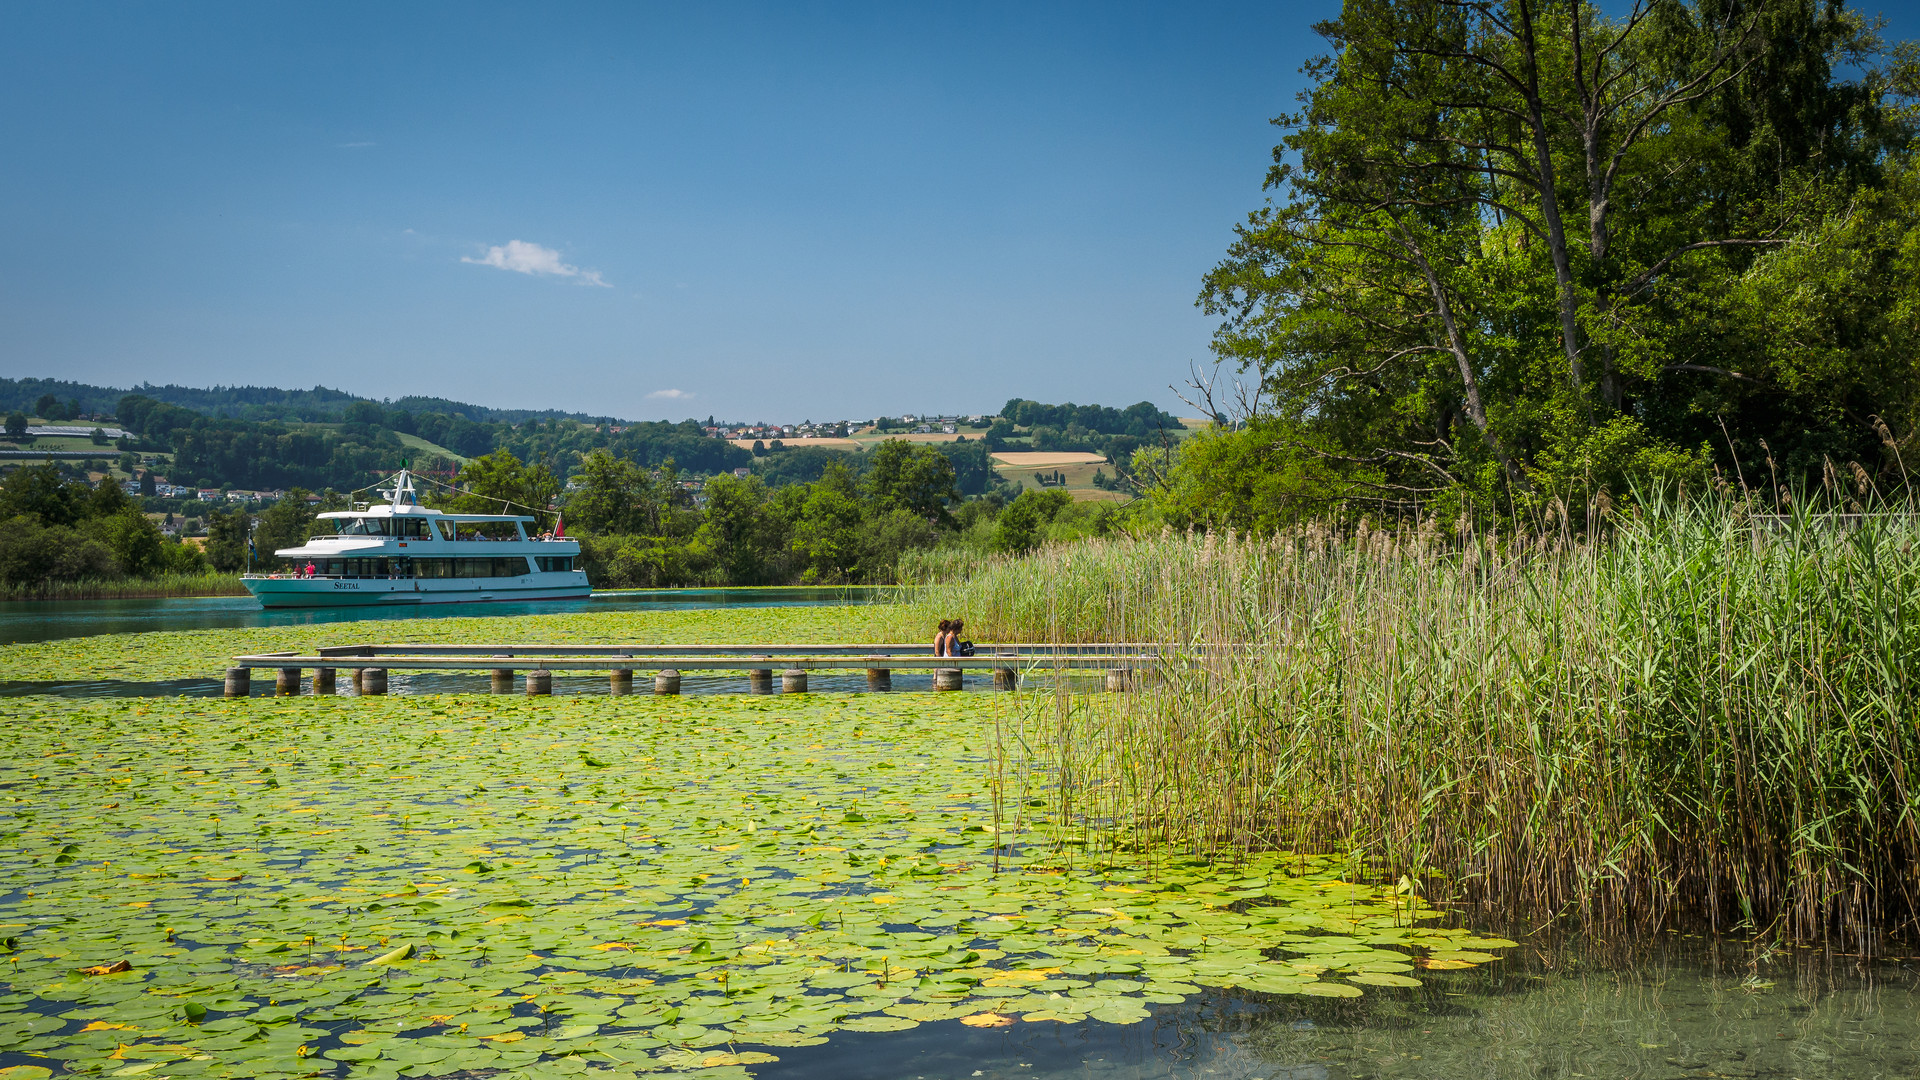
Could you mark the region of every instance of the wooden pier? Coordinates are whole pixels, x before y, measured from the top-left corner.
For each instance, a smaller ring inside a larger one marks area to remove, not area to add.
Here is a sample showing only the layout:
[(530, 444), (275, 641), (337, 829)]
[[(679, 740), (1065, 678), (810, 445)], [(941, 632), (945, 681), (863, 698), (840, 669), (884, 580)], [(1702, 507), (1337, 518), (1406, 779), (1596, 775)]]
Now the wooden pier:
[(357, 694), (385, 694), (389, 670), (442, 671), (489, 671), (493, 693), (511, 692), (519, 672), (527, 695), (551, 694), (553, 672), (606, 671), (613, 695), (632, 693), (636, 669), (652, 670), (654, 694), (679, 694), (682, 671), (744, 671), (748, 693), (773, 693), (774, 668), (781, 668), (781, 693), (806, 693), (809, 671), (865, 670), (869, 690), (890, 690), (893, 669), (932, 670), (935, 690), (961, 690), (966, 669), (993, 671), (995, 690), (1016, 690), (1023, 672), (1103, 671), (1107, 690), (1127, 690), (1163, 665), (1162, 645), (1127, 643), (1062, 645), (1028, 644), (977, 645), (973, 657), (935, 657), (921, 644), (777, 645), (488, 645), (365, 644), (324, 647), (313, 653), (276, 652), (235, 656), (225, 678), (226, 696), (248, 696), (253, 668), (273, 669), (277, 694), (297, 694), (305, 671), (312, 670), (312, 693), (333, 694), (338, 670), (347, 668)]

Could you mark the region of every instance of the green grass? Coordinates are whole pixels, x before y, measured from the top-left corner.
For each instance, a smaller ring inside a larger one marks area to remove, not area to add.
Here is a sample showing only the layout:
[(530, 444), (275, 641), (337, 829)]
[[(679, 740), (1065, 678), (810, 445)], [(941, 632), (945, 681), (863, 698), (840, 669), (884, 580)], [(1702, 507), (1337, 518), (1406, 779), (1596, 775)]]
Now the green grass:
[(418, 436), (399, 432), (394, 432), (400, 441), (407, 447), (450, 460), (463, 467), (470, 459)]
[(1473, 966), (1513, 943), (1431, 925), (1436, 915), (1411, 897), (1342, 882), (1337, 866), (1275, 855), (1220, 874), (1200, 863), (1113, 864), (1061, 874), (1053, 847), (996, 811), (987, 751), (1015, 695), (501, 699), (484, 696), (0, 702), (11, 753), (0, 765), (5, 845), (0, 851), (0, 912), (10, 992), (0, 998), (0, 1053), (86, 1074), (158, 1066), (158, 1075), (391, 1077), (496, 1068), (613, 1079), (666, 1069), (757, 1064), (840, 1031), (890, 1031), (988, 1013), (1038, 1022), (1134, 1024), (1206, 987), (1351, 999), (1373, 988), (1418, 986), (1415, 965)]
[(1677, 923), (1873, 944), (1882, 933), (1912, 931), (1920, 899), (1920, 735), (1912, 716), (1920, 637), (1920, 536), (1910, 522), (1877, 519), (1855, 533), (1809, 528), (1757, 536), (1731, 507), (1647, 511), (1598, 543), (1576, 535), (1444, 535), (1437, 529), (1338, 536), (1316, 527), (1269, 539), (1181, 535), (1082, 543), (1011, 560), (944, 553), (916, 564), (923, 586), (891, 615), (903, 627), (958, 613), (976, 640), (1164, 641), (1175, 655), (1156, 688), (1036, 713), (1014, 734), (1004, 769), (1066, 779), (1056, 792), (1062, 814), (1104, 824), (1089, 837), (1116, 847), (1215, 854), (1276, 849), (1345, 853), (1389, 878), (1405, 873), (1428, 888), (1521, 917), (1583, 916), (1592, 927), (1645, 929)]

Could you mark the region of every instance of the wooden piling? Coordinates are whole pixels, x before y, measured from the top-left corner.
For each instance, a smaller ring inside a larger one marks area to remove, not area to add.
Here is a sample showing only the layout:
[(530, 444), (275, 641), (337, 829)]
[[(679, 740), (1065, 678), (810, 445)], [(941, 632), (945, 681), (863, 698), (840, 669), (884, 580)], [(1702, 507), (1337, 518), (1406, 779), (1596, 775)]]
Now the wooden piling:
[(530, 696), (550, 695), (552, 691), (552, 672), (546, 669), (536, 669), (526, 672), (525, 693)]
[(312, 693), (316, 695), (333, 695), (336, 691), (336, 672), (333, 667), (315, 668), (312, 680)]
[(808, 677), (807, 672), (802, 669), (788, 669), (782, 672), (782, 693), (807, 693)]
[(294, 667), (283, 667), (276, 670), (276, 696), (296, 696), (299, 692), (302, 668)]
[(940, 668), (934, 670), (933, 687), (935, 691), (958, 691), (963, 689), (963, 670), (958, 668)]
[(1018, 689), (1018, 675), (1015, 669), (1011, 667), (997, 667), (993, 669), (994, 685), (995, 690), (1002, 691), (1013, 691)]
[(365, 696), (384, 695), (387, 691), (387, 670), (383, 668), (368, 668), (360, 670), (360, 685), (359, 692)]
[(250, 668), (239, 667), (226, 669), (223, 691), (225, 697), (245, 697), (250, 695)]
[(890, 668), (867, 668), (866, 673), (869, 691), (879, 692), (890, 691), (891, 687)]
[(1130, 689), (1132, 681), (1131, 673), (1128, 669), (1120, 668), (1114, 668), (1107, 671), (1105, 679), (1106, 689), (1110, 692), (1124, 692)]
[(633, 690), (634, 674), (633, 669), (613, 669), (610, 674), (610, 693), (615, 696), (623, 696), (631, 694)]
[[(772, 668), (752, 668), (748, 670), (749, 694), (772, 694)], [(765, 654), (756, 654), (753, 659), (769, 659)]]
[(654, 679), (654, 694), (659, 695), (678, 695), (680, 691), (681, 676), (679, 671), (674, 669), (665, 669), (656, 673)]

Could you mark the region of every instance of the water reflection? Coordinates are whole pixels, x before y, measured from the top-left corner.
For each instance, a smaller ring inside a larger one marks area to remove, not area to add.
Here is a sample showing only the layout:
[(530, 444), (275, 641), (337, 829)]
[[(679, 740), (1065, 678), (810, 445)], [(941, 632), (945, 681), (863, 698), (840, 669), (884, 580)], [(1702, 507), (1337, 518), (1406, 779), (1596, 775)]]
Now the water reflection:
[(1212, 1080), (1614, 1080), (1688, 1080), (1709, 1077), (1860, 1080), (1920, 1077), (1920, 965), (1898, 959), (1860, 968), (1848, 958), (1795, 949), (1766, 958), (1681, 941), (1611, 968), (1564, 949), (1553, 955), (1522, 948), (1506, 960), (1471, 971), (1426, 973), (1424, 987), (1406, 990), (1371, 989), (1359, 1000), (1222, 994), (1157, 1008), (1154, 1020), (1136, 1025), (1025, 1023), (983, 1031), (948, 1022), (892, 1034), (836, 1033), (825, 1046), (781, 1050), (781, 1062), (753, 1069), (763, 1080), (830, 1080), (1077, 1078)]
[(104, 634), (168, 630), (295, 625), (391, 619), (510, 616), (575, 612), (644, 611), (736, 607), (810, 606), (869, 602), (891, 592), (882, 587), (784, 588), (640, 590), (598, 594), (587, 600), (440, 604), (394, 607), (265, 610), (252, 597), (63, 601), (28, 601), (0, 603), (0, 643), (22, 643)]

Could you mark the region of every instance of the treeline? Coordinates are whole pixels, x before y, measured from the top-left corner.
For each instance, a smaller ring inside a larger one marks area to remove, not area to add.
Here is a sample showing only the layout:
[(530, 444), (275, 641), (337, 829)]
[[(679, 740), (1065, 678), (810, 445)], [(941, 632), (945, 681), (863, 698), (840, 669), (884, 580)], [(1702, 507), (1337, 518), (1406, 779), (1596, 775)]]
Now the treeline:
[[(613, 418), (559, 410), (501, 409), (433, 397), (409, 396), (384, 403), (320, 385), (310, 390), (247, 386), (218, 386), (207, 388), (145, 384), (130, 388), (113, 388), (53, 379), (0, 379), (0, 411), (34, 411), (34, 404), (49, 395), (63, 403), (76, 402), (85, 413), (110, 414), (122, 398), (132, 394), (217, 417), (262, 421), (335, 422), (343, 420), (348, 409), (359, 403), (417, 414), (434, 413), (465, 417), (475, 421), (517, 424), (532, 419), (568, 419), (588, 423), (611, 423)], [(47, 419), (56, 419), (45, 413), (36, 413)]]
[(124, 396), (114, 407), (120, 425), (138, 436), (131, 450), (173, 453), (170, 481), (190, 486), (268, 489), (356, 490), (409, 463), (422, 470), (452, 472), (458, 462), (408, 444), (399, 436), (411, 435), (468, 459), (503, 449), (526, 461), (541, 461), (563, 478), (582, 455), (604, 449), (649, 468), (671, 462), (699, 474), (747, 466), (753, 455), (726, 441), (706, 438), (694, 422), (633, 424), (616, 433), (611, 425), (589, 425), (569, 418), (482, 422), (443, 413), (416, 413), (363, 400), (349, 403), (336, 422), (326, 425), (220, 418), (137, 394)]
[[(103, 581), (203, 573), (212, 568), (199, 549), (165, 536), (112, 479), (93, 485), (66, 479), (50, 464), (14, 468), (0, 484), (0, 583), (13, 590), (66, 581)], [(230, 545), (235, 539), (231, 520), (224, 521)], [(237, 538), (244, 545), (244, 531)]]
[(587, 454), (577, 471), (575, 489), (563, 495), (559, 478), (542, 464), (523, 462), (506, 450), (470, 462), (459, 476), (460, 494), (443, 494), (432, 502), (450, 512), (499, 512), (502, 506), (559, 507), (569, 536), (581, 541), (584, 567), (596, 588), (742, 585), (891, 583), (903, 555), (940, 547), (966, 547), (986, 551), (1027, 551), (1047, 540), (1110, 532), (1120, 517), (1112, 505), (1075, 506), (1065, 492), (1024, 492), (1009, 502), (999, 491), (968, 499), (960, 490), (953, 457), (947, 447), (890, 440), (863, 457), (861, 469), (831, 450), (805, 455), (820, 465), (817, 475), (772, 486), (760, 475), (712, 477), (697, 500), (672, 464), (649, 470), (602, 449)]
[(1135, 453), (1145, 446), (1167, 446), (1177, 441), (1184, 429), (1179, 419), (1144, 400), (1122, 410), (1100, 405), (1050, 404), (1018, 398), (1010, 399), (983, 438), (989, 449), (1014, 448), (1013, 439), (1025, 438), (1025, 449), (1040, 451), (1078, 451), (1104, 454), (1124, 476)]

